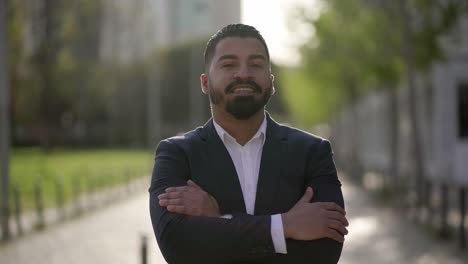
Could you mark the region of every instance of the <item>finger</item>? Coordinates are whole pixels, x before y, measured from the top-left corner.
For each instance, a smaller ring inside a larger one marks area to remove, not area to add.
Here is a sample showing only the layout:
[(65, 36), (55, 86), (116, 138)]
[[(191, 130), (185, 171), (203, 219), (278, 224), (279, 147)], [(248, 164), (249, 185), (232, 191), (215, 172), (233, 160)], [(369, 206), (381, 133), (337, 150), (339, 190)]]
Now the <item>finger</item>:
[(160, 206), (164, 206), (163, 207), (171, 205), (183, 205), (183, 203), (182, 199), (163, 199), (159, 201)]
[(159, 201), (159, 205), (163, 207), (165, 207), (170, 204), (169, 203), (168, 201), (170, 200), (165, 199), (160, 199)]
[(179, 198), (183, 195), (182, 194), (181, 192), (172, 192), (168, 193), (160, 194), (158, 197), (158, 199), (174, 199)]
[(332, 220), (336, 220), (341, 222), (344, 226), (349, 226), (349, 224), (346, 218), (341, 213), (334, 211), (326, 211), (326, 217)]
[(188, 186), (193, 187), (198, 189), (202, 189), (201, 187), (197, 185), (194, 181), (190, 180), (188, 180), (187, 183)]
[(313, 195), (313, 191), (311, 187), (307, 187), (305, 192), (303, 196), (301, 197), (300, 201), (305, 202), (310, 202), (311, 198), (312, 200)]
[(348, 233), (348, 231), (346, 227), (342, 225), (342, 223), (338, 221), (334, 220), (330, 220), (328, 223), (328, 227), (333, 229), (339, 232), (343, 235), (347, 235)]
[(174, 213), (185, 214), (185, 206), (179, 205), (170, 205), (165, 208), (170, 212)]
[(167, 193), (174, 192), (182, 192), (186, 191), (187, 187), (185, 186), (181, 186), (177, 187), (170, 187), (165, 189), (166, 194)]
[(343, 225), (347, 227), (348, 225), (349, 227), (349, 223), (345, 216), (344, 216), (340, 213), (332, 211), (328, 211), (331, 212), (333, 216), (332, 215), (333, 219), (340, 221)]
[(340, 233), (333, 229), (327, 229), (326, 235), (327, 237), (337, 241), (337, 242), (342, 243), (345, 241), (344, 236), (340, 234)]
[(346, 213), (344, 209), (340, 206), (335, 203), (331, 202), (321, 202), (320, 204), (322, 208), (329, 210), (336, 211), (337, 211), (343, 214), (344, 215), (346, 215)]

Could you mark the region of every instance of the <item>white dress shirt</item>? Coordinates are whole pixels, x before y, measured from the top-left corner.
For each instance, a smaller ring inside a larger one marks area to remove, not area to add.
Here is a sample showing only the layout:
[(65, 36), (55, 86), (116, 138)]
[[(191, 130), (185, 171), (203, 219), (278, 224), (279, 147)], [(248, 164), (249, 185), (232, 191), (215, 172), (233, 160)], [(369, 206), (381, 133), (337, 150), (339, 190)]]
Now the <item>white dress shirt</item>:
[[(265, 142), (267, 121), (265, 117), (259, 129), (256, 133), (246, 144), (242, 146), (213, 119), (213, 121), (216, 131), (229, 153), (234, 164), (240, 183), (247, 213), (253, 215), (255, 206), (258, 179), (263, 147)], [(286, 254), (287, 252), (282, 220), (281, 214), (271, 215), (271, 235), (275, 250), (276, 253)]]

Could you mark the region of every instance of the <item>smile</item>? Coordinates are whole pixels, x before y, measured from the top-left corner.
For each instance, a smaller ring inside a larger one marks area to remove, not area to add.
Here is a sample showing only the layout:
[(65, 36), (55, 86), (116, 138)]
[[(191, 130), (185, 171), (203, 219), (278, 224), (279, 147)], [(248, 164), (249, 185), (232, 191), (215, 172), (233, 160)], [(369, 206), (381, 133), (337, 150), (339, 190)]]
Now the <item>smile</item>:
[(238, 80), (237, 80), (229, 84), (225, 89), (225, 93), (228, 94), (252, 95), (254, 93), (261, 93), (261, 88), (258, 84), (253, 81), (248, 81), (242, 82)]
[(245, 87), (238, 87), (240, 88), (236, 88), (232, 91), (237, 92), (242, 92), (246, 91), (250, 92), (254, 92), (254, 89), (253, 88)]
[(231, 93), (241, 95), (249, 95), (254, 93), (255, 92), (255, 88), (249, 87), (237, 87), (232, 90)]

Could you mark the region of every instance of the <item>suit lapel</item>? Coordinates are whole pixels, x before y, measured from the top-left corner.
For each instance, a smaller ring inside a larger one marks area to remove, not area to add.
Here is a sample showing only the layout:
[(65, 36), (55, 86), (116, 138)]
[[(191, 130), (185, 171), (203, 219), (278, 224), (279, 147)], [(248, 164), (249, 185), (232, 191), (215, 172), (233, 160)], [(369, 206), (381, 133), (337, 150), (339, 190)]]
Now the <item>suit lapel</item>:
[(204, 171), (206, 172), (204, 183), (213, 193), (218, 202), (222, 211), (245, 213), (246, 211), (242, 191), (237, 173), (234, 165), (229, 153), (221, 140), (215, 130), (212, 118), (205, 125), (202, 130), (201, 137), (205, 141), (206, 145), (204, 152), (206, 159), (204, 163), (208, 166)]
[(277, 195), (278, 183), (281, 183), (281, 176), (282, 178), (284, 168), (281, 157), (284, 152), (285, 154), (286, 142), (286, 137), (282, 132), (281, 128), (267, 113), (267, 123), (266, 140), (263, 148), (258, 180), (255, 207), (255, 214), (264, 214), (271, 213), (274, 208), (269, 208), (275, 195)]

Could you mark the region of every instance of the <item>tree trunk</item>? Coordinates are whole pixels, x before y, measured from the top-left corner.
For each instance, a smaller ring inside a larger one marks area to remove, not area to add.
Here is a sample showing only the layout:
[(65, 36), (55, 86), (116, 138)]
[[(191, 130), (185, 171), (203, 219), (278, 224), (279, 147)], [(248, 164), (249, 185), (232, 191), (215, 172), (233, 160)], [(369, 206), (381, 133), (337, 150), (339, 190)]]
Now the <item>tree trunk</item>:
[(407, 5), (407, 1), (403, 0), (398, 0), (401, 15), (402, 35), (402, 50), (404, 58), (407, 81), (408, 96), (410, 123), (412, 124), (411, 135), (411, 151), (414, 161), (415, 184), (417, 201), (417, 206), (421, 205), (423, 197), (424, 175), (424, 164), (422, 147), (422, 140), (420, 130), (420, 121), (418, 117), (416, 87), (415, 81), (414, 60), (411, 24), (412, 25), (411, 17)]
[(354, 81), (350, 78), (346, 76), (346, 73), (343, 73), (343, 79), (346, 88), (347, 86), (348, 97), (351, 103), (351, 123), (356, 125), (349, 127), (351, 143), (350, 152), (351, 152), (350, 163), (350, 170), (351, 176), (357, 179), (362, 180), (363, 174), (364, 173), (363, 168), (360, 157), (361, 157), (360, 143), (359, 132), (359, 112), (357, 108), (358, 90)]
[(6, 0), (0, 0), (0, 181), (0, 189), (1, 199), (0, 216), (2, 236), (2, 240), (7, 240), (10, 238), (9, 222), (10, 209), (9, 211), (9, 164), (10, 142), (9, 100), (8, 75), (7, 41), (7, 25)]
[[(388, 112), (388, 117), (390, 122), (389, 137), (389, 164), (387, 173), (389, 178), (387, 183), (392, 187), (401, 187), (401, 181), (399, 181), (399, 161), (398, 157), (399, 151), (399, 144), (400, 118), (398, 106), (398, 88), (395, 83), (387, 84), (383, 87), (388, 91), (388, 101), (389, 105)], [(384, 22), (385, 23), (384, 30), (386, 35), (389, 37), (394, 29), (394, 23), (397, 13), (395, 10), (395, 5), (390, 1), (381, 1), (379, 6), (386, 15)], [(393, 46), (388, 42), (384, 42), (382, 45), (382, 52), (384, 56), (390, 58), (397, 55)]]
[(389, 171), (389, 176), (392, 179), (390, 184), (393, 186), (398, 186), (400, 181), (399, 180), (399, 169), (398, 171), (399, 165), (398, 159), (399, 145), (399, 125), (400, 119), (399, 121), (398, 102), (398, 90), (395, 88), (389, 88), (389, 96), (390, 106), (389, 110), (390, 130), (390, 148)]
[(57, 4), (52, 0), (43, 0), (43, 5), (39, 11), (36, 23), (40, 26), (39, 31), (43, 33), (40, 39), (39, 37), (40, 44), (37, 56), (37, 62), (36, 66), (40, 74), (42, 83), (41, 84), (40, 105), (39, 109), (40, 131), (39, 140), (41, 146), (47, 148), (51, 147), (52, 134), (52, 128), (54, 121), (54, 114), (52, 110), (53, 101), (52, 96), (53, 89), (52, 72), (52, 60), (53, 26), (54, 5)]

